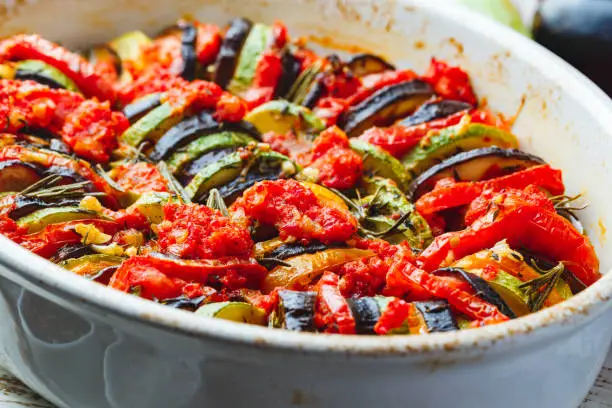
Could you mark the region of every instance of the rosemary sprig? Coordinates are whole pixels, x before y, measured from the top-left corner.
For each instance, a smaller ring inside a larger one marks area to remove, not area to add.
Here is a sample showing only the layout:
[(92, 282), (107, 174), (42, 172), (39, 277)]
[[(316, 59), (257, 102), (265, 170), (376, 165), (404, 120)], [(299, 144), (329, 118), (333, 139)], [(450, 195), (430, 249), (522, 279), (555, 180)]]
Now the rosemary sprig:
[(541, 310), (544, 304), (561, 278), (565, 271), (565, 266), (562, 261), (549, 270), (540, 269), (538, 265), (534, 261), (531, 266), (543, 275), (529, 281), (525, 282), (518, 287), (528, 296), (528, 306), (531, 311), (534, 312)]
[(183, 202), (187, 204), (191, 203), (191, 199), (183, 187), (178, 181), (172, 174), (169, 169), (167, 165), (164, 161), (160, 161), (157, 166), (162, 176), (167, 180), (169, 189), (174, 192)]
[(53, 201), (64, 199), (73, 198), (75, 199), (90, 196), (98, 197), (105, 196), (105, 193), (101, 192), (89, 192), (84, 189), (91, 184), (91, 181), (86, 181), (63, 185), (57, 185), (62, 179), (62, 177), (58, 175), (51, 175), (42, 179), (23, 190), (18, 194), (24, 197), (43, 199)]
[(559, 196), (554, 196), (550, 198), (553, 203), (556, 210), (579, 211), (587, 208), (588, 204), (581, 206), (577, 207), (573, 207), (569, 205), (582, 197), (582, 194), (578, 194), (574, 196), (561, 195)]
[(217, 188), (210, 189), (208, 200), (207, 198), (206, 206), (213, 209), (219, 210), (223, 215), (223, 216), (228, 217), (229, 213), (226, 205), (223, 198)]
[(126, 192), (123, 188), (118, 185), (116, 181), (111, 178), (108, 174), (102, 167), (100, 164), (96, 164), (98, 165), (95, 167), (96, 171), (100, 177), (104, 179), (113, 189), (121, 193), (125, 193)]

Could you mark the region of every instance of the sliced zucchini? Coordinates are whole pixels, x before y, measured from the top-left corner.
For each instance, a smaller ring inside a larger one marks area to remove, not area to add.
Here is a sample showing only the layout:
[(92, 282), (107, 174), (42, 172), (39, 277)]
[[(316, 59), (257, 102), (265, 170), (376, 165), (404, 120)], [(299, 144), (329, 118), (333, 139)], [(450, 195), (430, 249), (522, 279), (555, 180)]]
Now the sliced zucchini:
[(505, 148), (518, 148), (518, 141), (514, 135), (501, 129), (481, 124), (465, 121), (460, 124), (443, 129), (437, 133), (424, 138), (420, 143), (402, 158), (402, 162), (408, 171), (410, 181), (427, 169), (439, 162), (457, 153), (490, 146), (497, 146)]
[[(365, 196), (360, 203), (368, 208), (368, 215), (361, 221), (361, 225), (370, 231), (377, 233), (389, 231), (380, 237), (391, 243), (396, 244), (407, 241), (414, 250), (423, 250), (433, 241), (433, 234), (426, 220), (416, 211), (414, 206), (396, 186), (388, 179), (376, 177), (374, 178), (365, 178), (362, 182), (362, 191)], [(403, 223), (396, 225), (400, 218), (405, 219)]]
[(55, 89), (65, 89), (74, 92), (81, 92), (74, 82), (58, 69), (40, 60), (23, 60), (15, 63), (15, 67), (14, 78), (21, 80), (32, 80)]
[(28, 228), (28, 233), (32, 233), (40, 231), (48, 225), (76, 220), (91, 219), (99, 218), (98, 214), (94, 211), (90, 211), (77, 207), (54, 207), (52, 208), (45, 208), (34, 212), (17, 220), (17, 226)]
[(314, 322), (315, 309), (317, 292), (305, 292), (286, 290), (278, 290), (279, 301), (276, 309), (270, 316), (270, 326), (277, 328), (281, 328), (294, 331), (309, 332), (313, 332), (316, 330)]
[(210, 150), (202, 154), (194, 160), (189, 163), (178, 176), (182, 184), (188, 184), (193, 178), (196, 175), (204, 168), (217, 162), (226, 156), (235, 152), (237, 148), (231, 146), (229, 147), (223, 147)]
[(242, 18), (236, 18), (231, 21), (228, 29), (225, 34), (222, 44), (215, 63), (215, 74), (214, 81), (225, 90), (234, 75), (243, 46), (251, 30), (253, 23), (249, 20)]
[(260, 133), (273, 132), (277, 134), (285, 134), (291, 131), (295, 131), (299, 133), (317, 133), (325, 129), (325, 124), (307, 108), (284, 100), (275, 100), (266, 103), (256, 108), (246, 115), (244, 119), (254, 125)]
[(133, 147), (137, 147), (143, 142), (148, 140), (155, 142), (161, 138), (166, 132), (181, 121), (186, 113), (175, 110), (169, 103), (163, 103), (146, 114), (129, 127), (121, 136), (121, 141)]
[(179, 27), (181, 30), (181, 52), (182, 62), (181, 77), (188, 81), (195, 80), (197, 65), (196, 44), (198, 31), (194, 24), (190, 22), (180, 22)]
[(14, 206), (8, 215), (12, 220), (17, 220), (41, 209), (53, 207), (78, 206), (80, 202), (80, 199), (68, 198), (48, 201), (38, 198), (26, 196), (20, 194), (15, 197)]
[(301, 289), (305, 287), (326, 271), (333, 270), (348, 262), (363, 258), (367, 258), (375, 255), (373, 251), (351, 248), (338, 248), (336, 249), (329, 249), (311, 254), (305, 254), (286, 259), (284, 262), (288, 265), (280, 265), (271, 270), (264, 280), (262, 286), (263, 292), (269, 292), (278, 287), (293, 289)]
[(247, 37), (241, 50), (233, 77), (227, 88), (231, 92), (238, 95), (247, 90), (250, 86), (254, 78), (257, 65), (260, 57), (272, 41), (273, 37), (272, 28), (266, 24), (255, 23), (252, 27)]
[(98, 45), (91, 48), (88, 53), (88, 61), (94, 65), (103, 63), (112, 65), (116, 72), (119, 77), (122, 75), (123, 68), (121, 63), (121, 59), (114, 49), (113, 49), (107, 44), (101, 44), (103, 45)]
[(140, 195), (140, 197), (129, 208), (135, 208), (147, 218), (150, 223), (155, 224), (160, 224), (163, 220), (163, 206), (170, 202), (179, 202), (174, 196), (169, 193), (161, 192), (147, 192)]
[(355, 321), (356, 334), (375, 334), (374, 327), (380, 318), (381, 314), (380, 308), (378, 303), (373, 297), (364, 297), (360, 298), (352, 298), (347, 300)]
[(195, 160), (212, 151), (216, 151), (220, 149), (235, 148), (247, 145), (249, 143), (255, 141), (251, 137), (242, 133), (226, 131), (204, 136), (202, 136), (177, 150), (170, 156), (167, 162), (170, 170), (175, 174), (181, 173), (183, 169)]
[(443, 99), (425, 103), (410, 116), (401, 121), (399, 124), (403, 126), (415, 126), (420, 124), (447, 117), (456, 113), (466, 112), (474, 107), (468, 103), (461, 101)]
[(248, 303), (243, 302), (239, 302), (225, 301), (227, 302), (210, 303), (202, 306), (194, 313), (197, 315), (212, 318), (218, 318), (231, 321), (265, 326), (267, 318), (265, 311)]
[(429, 333), (440, 332), (447, 332), (459, 330), (459, 328), (449, 304), (447, 300), (433, 300), (435, 301), (414, 302), (414, 306), (422, 315), (425, 321)]
[(371, 176), (379, 176), (393, 180), (403, 192), (408, 188), (410, 178), (408, 173), (405, 169), (401, 162), (382, 149), (365, 141), (354, 139), (350, 139), (350, 145), (351, 149), (358, 153), (363, 158), (363, 166), (365, 173)]
[(153, 93), (140, 98), (129, 104), (123, 108), (123, 112), (126, 117), (132, 124), (141, 118), (147, 113), (153, 109), (161, 105), (161, 101), (162, 93)]
[(103, 271), (110, 267), (117, 266), (123, 262), (125, 258), (121, 257), (101, 254), (90, 254), (75, 258), (68, 259), (59, 263), (60, 266), (77, 274), (92, 280), (98, 278)]
[(322, 72), (323, 62), (317, 59), (313, 64), (302, 71), (286, 95), (287, 100), (298, 105), (303, 105), (305, 98), (309, 93), (311, 88), (317, 83), (317, 79)]
[(422, 195), (431, 190), (440, 179), (447, 177), (453, 177), (458, 181), (478, 181), (486, 178), (502, 176), (534, 166), (545, 164), (543, 159), (516, 149), (505, 149), (495, 146), (491, 146), (467, 151), (455, 155), (427, 169), (412, 181), (407, 193), (408, 197), (412, 200), (416, 200)]
[(275, 98), (286, 98), (289, 91), (299, 76), (301, 69), (301, 61), (296, 58), (289, 46), (284, 51), (281, 57), (281, 62), (282, 72), (275, 90)]
[(360, 77), (372, 74), (395, 70), (395, 67), (390, 63), (381, 57), (372, 54), (364, 53), (362, 54), (354, 55), (347, 61), (346, 65), (353, 75)]
[(341, 118), (339, 124), (347, 134), (350, 137), (358, 136), (367, 129), (374, 126), (387, 126), (392, 124), (397, 120), (405, 117), (413, 112), (434, 94), (433, 88), (427, 83), (421, 80), (416, 79), (385, 87), (377, 91), (363, 101), (349, 109)]
[[(224, 157), (220, 160), (205, 167), (198, 173), (186, 187), (186, 192), (194, 202), (205, 202), (208, 196), (208, 192), (213, 188), (218, 188), (219, 192), (224, 199), (231, 201), (239, 194), (259, 181), (275, 179), (286, 175), (283, 162), (293, 163), (285, 156), (272, 151), (258, 153), (253, 158), (245, 160), (238, 151)], [(245, 166), (248, 166), (248, 172), (244, 173)], [(297, 165), (292, 165), (292, 169), (297, 169)]]

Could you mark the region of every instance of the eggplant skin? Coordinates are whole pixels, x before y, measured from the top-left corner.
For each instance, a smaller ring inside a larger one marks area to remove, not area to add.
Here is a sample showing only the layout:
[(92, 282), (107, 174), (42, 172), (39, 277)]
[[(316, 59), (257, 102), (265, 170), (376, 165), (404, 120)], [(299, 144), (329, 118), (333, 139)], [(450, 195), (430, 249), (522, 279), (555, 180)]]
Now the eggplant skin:
[(380, 318), (381, 314), (379, 306), (375, 299), (370, 297), (364, 297), (360, 298), (352, 298), (347, 300), (356, 324), (356, 334), (375, 334), (374, 327)]
[[(287, 243), (280, 246), (265, 255), (266, 257), (279, 259), (282, 260), (301, 255), (306, 254), (311, 254), (333, 248), (330, 246), (322, 243), (318, 241), (312, 241), (306, 245), (304, 245), (297, 243)], [(338, 247), (335, 244), (334, 247)]]
[(517, 317), (516, 315), (504, 301), (498, 293), (490, 286), (486, 280), (476, 275), (459, 268), (451, 268), (445, 268), (439, 269), (433, 273), (436, 274), (449, 274), (458, 275), (469, 284), (474, 290), (479, 298), (497, 307), (500, 312), (510, 318), (513, 319)]
[(204, 111), (196, 115), (190, 116), (179, 123), (166, 132), (156, 144), (153, 150), (148, 157), (153, 161), (159, 161), (166, 158), (177, 149), (189, 143), (204, 134), (216, 132), (220, 129), (220, 124), (215, 120), (210, 112)]
[(311, 332), (315, 331), (314, 317), (317, 292), (303, 292), (287, 290), (278, 290), (279, 304), (275, 313), (277, 322), (273, 322), (275, 327), (294, 331)]
[(175, 308), (191, 311), (196, 311), (205, 300), (207, 296), (203, 295), (195, 298), (188, 298), (184, 296), (176, 297), (178, 298), (165, 299), (159, 303)]
[(234, 152), (236, 148), (224, 148), (220, 149), (216, 149), (205, 153), (200, 156), (187, 165), (183, 171), (179, 174), (179, 178), (184, 184), (188, 184), (191, 179), (201, 170), (205, 167), (211, 164), (216, 162), (225, 156)]
[[(219, 187), (218, 190), (221, 196), (227, 203), (231, 203), (237, 199), (240, 194), (257, 183), (266, 180), (276, 180), (281, 176), (282, 172), (281, 166), (279, 164), (278, 168), (274, 168), (263, 171), (256, 169), (247, 173), (245, 177), (238, 177), (231, 181)], [(208, 197), (207, 193), (205, 200), (198, 200), (203, 203)]]
[(66, 199), (48, 202), (42, 199), (18, 195), (15, 200), (15, 208), (8, 214), (9, 218), (16, 220), (32, 213), (38, 210), (45, 208), (68, 206), (79, 206), (80, 200), (76, 199)]
[(141, 117), (147, 112), (161, 105), (161, 93), (151, 94), (150, 97), (142, 98), (130, 104), (126, 105), (123, 109), (123, 113), (130, 122), (133, 123)]
[(289, 49), (286, 49), (281, 56), (281, 62), (282, 72), (275, 90), (275, 98), (286, 98), (291, 88), (299, 76), (301, 68), (301, 63), (293, 54)]
[(468, 111), (474, 107), (470, 104), (462, 101), (450, 100), (442, 100), (438, 101), (434, 101), (425, 103), (410, 116), (401, 121), (399, 124), (403, 126), (414, 126), (434, 120), (444, 118), (463, 111)]
[(422, 195), (427, 192), (427, 187), (433, 187), (433, 179), (442, 173), (447, 172), (452, 172), (456, 166), (463, 165), (475, 160), (487, 158), (499, 158), (500, 161), (507, 160), (516, 160), (525, 164), (524, 168), (537, 165), (547, 164), (542, 158), (516, 149), (505, 149), (493, 146), (468, 151), (457, 154), (431, 167), (414, 179), (406, 193), (407, 198), (411, 201), (415, 201)]
[(354, 55), (347, 61), (346, 65), (353, 75), (360, 77), (371, 74), (373, 74), (391, 70), (395, 70), (395, 66), (379, 56), (366, 53)]
[(181, 54), (183, 65), (180, 76), (187, 81), (195, 80), (197, 64), (196, 53), (197, 29), (193, 23), (182, 22), (178, 25), (182, 32), (181, 43)]
[(71, 245), (66, 245), (60, 248), (54, 256), (50, 260), (55, 263), (58, 263), (69, 259), (80, 258), (80, 257), (93, 254), (94, 252), (90, 247), (82, 244), (69, 244)]
[(453, 315), (448, 301), (444, 300), (433, 300), (435, 301), (413, 302), (418, 311), (422, 314), (428, 329), (428, 333), (441, 332), (446, 332), (459, 330), (458, 325)]
[(215, 65), (215, 73), (214, 82), (224, 89), (228, 86), (232, 78), (244, 43), (253, 25), (250, 20), (242, 18), (237, 18), (232, 20), (223, 40)]
[(385, 87), (377, 91), (366, 99), (348, 110), (340, 119), (339, 124), (350, 138), (357, 136), (367, 129), (373, 126), (387, 126), (392, 124), (397, 120), (409, 115), (434, 94), (433, 88), (427, 83), (421, 80), (416, 79)]
[(26, 71), (22, 71), (18, 68), (15, 72), (15, 79), (22, 80), (22, 81), (31, 80), (43, 85), (47, 86), (53, 89), (64, 89), (64, 86), (50, 77), (41, 73)]

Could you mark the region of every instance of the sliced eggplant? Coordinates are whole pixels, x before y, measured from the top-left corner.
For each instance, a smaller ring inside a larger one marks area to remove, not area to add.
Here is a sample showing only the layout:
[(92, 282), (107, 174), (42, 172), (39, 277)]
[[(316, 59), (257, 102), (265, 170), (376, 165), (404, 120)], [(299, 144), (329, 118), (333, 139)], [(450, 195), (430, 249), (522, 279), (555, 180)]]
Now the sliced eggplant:
[(406, 127), (413, 126), (439, 119), (447, 117), (456, 113), (467, 111), (473, 108), (471, 104), (461, 101), (443, 99), (425, 103), (410, 116), (402, 120), (399, 124)]
[(279, 301), (276, 310), (270, 315), (270, 324), (272, 327), (285, 329), (293, 331), (308, 332), (313, 332), (316, 330), (314, 322), (315, 309), (317, 292), (305, 292), (286, 290), (278, 290)]
[(78, 88), (74, 82), (58, 69), (40, 60), (25, 60), (15, 63), (15, 69), (14, 78), (21, 80), (31, 80), (47, 86), (54, 89), (65, 89), (74, 92), (80, 92)]
[(267, 318), (265, 311), (246, 302), (233, 302), (229, 301), (227, 302), (209, 303), (198, 308), (195, 314), (203, 317), (216, 318), (238, 322), (265, 326)]
[(46, 201), (40, 198), (20, 195), (16, 195), (15, 200), (14, 207), (8, 215), (12, 220), (17, 220), (39, 210), (46, 208), (71, 206), (75, 207), (79, 205), (80, 200), (68, 198), (57, 201)]
[(344, 246), (342, 245), (336, 245), (332, 246), (324, 244), (318, 241), (312, 241), (305, 245), (298, 243), (285, 243), (266, 254), (265, 255), (266, 257), (279, 259), (282, 260), (296, 256), (304, 254), (310, 254), (314, 253), (335, 247), (335, 248)]
[(179, 27), (182, 33), (181, 38), (181, 52), (182, 62), (181, 77), (188, 81), (193, 81), (196, 75), (197, 61), (196, 44), (198, 31), (194, 24), (190, 22), (180, 22)]
[(429, 333), (442, 332), (447, 332), (459, 330), (457, 322), (453, 314), (448, 301), (444, 300), (433, 300), (435, 301), (414, 302), (414, 306), (422, 315), (425, 321)]
[(248, 89), (253, 81), (260, 56), (263, 54), (273, 40), (273, 32), (270, 26), (256, 22), (252, 27), (242, 47), (232, 79), (227, 88), (231, 92), (239, 95)]
[(458, 276), (467, 282), (475, 292), (476, 296), (498, 308), (501, 313), (512, 319), (517, 317), (510, 307), (506, 304), (502, 297), (496, 292), (488, 282), (479, 276), (459, 268), (448, 267), (450, 268), (443, 268), (433, 272), (434, 274), (443, 276), (446, 275)]
[(544, 160), (534, 155), (526, 153), (516, 149), (506, 149), (495, 146), (490, 146), (459, 153), (429, 168), (414, 179), (407, 191), (408, 198), (413, 201), (432, 189), (439, 180), (446, 177), (453, 177), (458, 181), (478, 181), (493, 177), (498, 177), (538, 165), (545, 164)]
[(91, 219), (99, 218), (97, 212), (85, 210), (81, 208), (73, 206), (74, 207), (54, 207), (37, 210), (17, 220), (17, 224), (18, 226), (27, 228), (29, 234), (40, 231), (48, 225), (76, 220)]
[(280, 265), (271, 270), (262, 283), (262, 290), (267, 293), (278, 287), (293, 289), (301, 289), (305, 287), (326, 271), (335, 269), (348, 262), (359, 259), (371, 257), (375, 255), (373, 251), (353, 248), (338, 248), (334, 249), (328, 249), (311, 254), (304, 254), (287, 259), (284, 261), (286, 265)]
[(18, 160), (6, 160), (1, 162), (0, 163), (0, 192), (18, 192), (23, 190), (41, 179), (44, 171), (40, 166)]
[(158, 141), (149, 156), (150, 159), (155, 162), (165, 159), (174, 151), (183, 146), (191, 142), (202, 135), (209, 134), (219, 131), (220, 126), (211, 113), (207, 111), (203, 111), (195, 115), (186, 118), (176, 125), (168, 130)]
[(224, 157), (236, 151), (236, 147), (231, 146), (229, 147), (224, 147), (210, 150), (202, 154), (188, 164), (184, 168), (180, 173), (179, 177), (179, 181), (184, 184), (188, 184), (193, 178), (196, 175), (204, 168), (219, 161)]
[(173, 308), (182, 309), (186, 310), (193, 311), (197, 310), (202, 304), (206, 300), (207, 296), (204, 295), (199, 297), (189, 298), (185, 296), (176, 297), (178, 298), (165, 299), (160, 302), (165, 305)]
[(275, 98), (286, 98), (291, 88), (299, 76), (301, 69), (301, 61), (296, 58), (290, 48), (286, 48), (281, 57), (281, 62), (282, 72), (275, 90)]
[(129, 127), (120, 137), (121, 141), (131, 146), (136, 147), (140, 146), (142, 142), (149, 141), (156, 142), (170, 129), (179, 123), (184, 117), (186, 113), (177, 111), (168, 103), (163, 103), (148, 112)]
[(415, 178), (434, 165), (458, 153), (486, 147), (495, 146), (506, 148), (518, 148), (518, 141), (514, 135), (496, 127), (464, 121), (460, 124), (443, 129), (436, 133), (425, 138), (415, 147), (402, 158), (402, 162), (408, 171), (411, 180)]
[(161, 105), (161, 101), (162, 93), (153, 93), (138, 99), (131, 103), (127, 105), (123, 108), (123, 112), (127, 119), (132, 123), (137, 121), (150, 111), (156, 108)]
[(309, 109), (314, 109), (314, 108), (325, 92), (325, 88), (324, 81), (327, 73), (322, 72), (317, 75), (314, 80), (312, 84), (304, 96), (301, 105)]
[(392, 124), (398, 120), (405, 117), (413, 112), (434, 94), (433, 88), (427, 83), (421, 80), (416, 79), (388, 86), (376, 92), (366, 99), (358, 104), (352, 107), (342, 116), (339, 124), (347, 134), (350, 137), (358, 136), (367, 129), (374, 126), (387, 126)]
[(218, 55), (215, 64), (215, 73), (214, 82), (225, 89), (229, 84), (234, 74), (243, 45), (251, 30), (253, 23), (247, 19), (241, 18), (236, 18), (230, 22), (230, 26), (226, 32)]
[(355, 321), (356, 334), (375, 334), (374, 328), (381, 316), (381, 311), (378, 303), (373, 297), (363, 297), (361, 298), (352, 298), (347, 300)]
[(71, 259), (75, 258), (79, 258), (84, 256), (94, 254), (94, 251), (88, 246), (78, 243), (80, 244), (72, 244), (66, 245), (60, 248), (56, 253), (50, 260), (55, 263), (57, 263)]
[(245, 121), (253, 124), (260, 133), (273, 132), (280, 135), (293, 131), (297, 133), (313, 134), (321, 131), (325, 128), (325, 124), (307, 108), (282, 100), (274, 100), (261, 105), (253, 110), (245, 116)]
[(364, 53), (362, 54), (354, 55), (347, 61), (346, 65), (353, 75), (357, 77), (362, 77), (367, 75), (380, 73), (382, 72), (395, 70), (395, 66), (390, 63), (381, 57), (372, 54)]

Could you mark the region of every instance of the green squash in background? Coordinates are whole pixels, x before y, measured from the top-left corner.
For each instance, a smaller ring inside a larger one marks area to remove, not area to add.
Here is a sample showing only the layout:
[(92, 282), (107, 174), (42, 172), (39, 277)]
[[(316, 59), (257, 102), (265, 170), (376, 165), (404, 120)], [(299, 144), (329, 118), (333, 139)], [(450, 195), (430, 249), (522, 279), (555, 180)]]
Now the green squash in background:
[(529, 37), (532, 37), (531, 30), (527, 28), (522, 19), (522, 17), (514, 2), (525, 1), (523, 0), (454, 0), (457, 2), (463, 4), (492, 18), (504, 24)]

